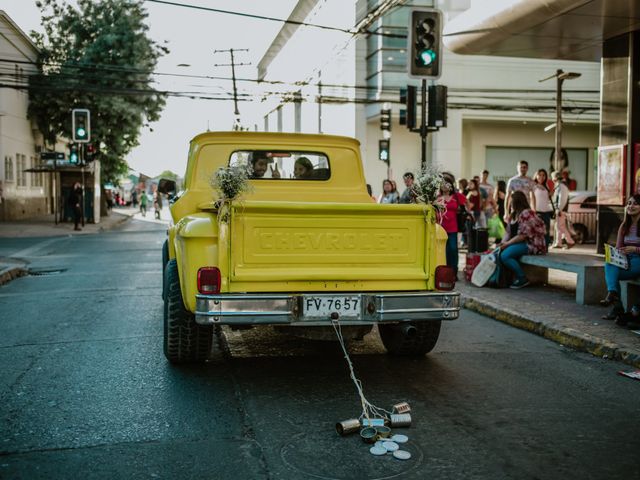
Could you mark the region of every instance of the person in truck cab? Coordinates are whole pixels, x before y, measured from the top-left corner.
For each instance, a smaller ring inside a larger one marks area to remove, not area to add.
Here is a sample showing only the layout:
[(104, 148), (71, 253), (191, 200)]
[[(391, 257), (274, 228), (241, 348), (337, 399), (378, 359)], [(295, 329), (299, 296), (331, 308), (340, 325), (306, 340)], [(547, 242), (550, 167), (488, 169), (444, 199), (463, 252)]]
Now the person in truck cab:
[(310, 160), (306, 157), (301, 157), (296, 160), (294, 167), (294, 178), (299, 179), (307, 179), (311, 177), (313, 172), (314, 168)]
[[(253, 152), (251, 160), (252, 170), (251, 178), (263, 178), (267, 172), (269, 165), (273, 160), (268, 158), (266, 152), (257, 151)], [(270, 178), (275, 178), (279, 179), (281, 176), (276, 164), (275, 170), (271, 165), (270, 172)]]

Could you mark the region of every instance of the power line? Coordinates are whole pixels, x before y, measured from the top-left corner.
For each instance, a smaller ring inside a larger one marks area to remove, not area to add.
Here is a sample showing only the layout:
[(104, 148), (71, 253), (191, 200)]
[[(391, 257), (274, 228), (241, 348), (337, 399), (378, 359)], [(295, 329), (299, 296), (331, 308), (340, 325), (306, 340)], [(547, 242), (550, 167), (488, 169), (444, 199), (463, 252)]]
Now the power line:
[(373, 32), (366, 30), (360, 31), (310, 23), (305, 22), (259, 15), (226, 10), (181, 3), (162, 0), (145, 0), (149, 2), (194, 9), (212, 12), (239, 16), (288, 24), (311, 27), (354, 35), (363, 33), (369, 35), (376, 35), (394, 38), (406, 38), (406, 35), (400, 35), (381, 32)]

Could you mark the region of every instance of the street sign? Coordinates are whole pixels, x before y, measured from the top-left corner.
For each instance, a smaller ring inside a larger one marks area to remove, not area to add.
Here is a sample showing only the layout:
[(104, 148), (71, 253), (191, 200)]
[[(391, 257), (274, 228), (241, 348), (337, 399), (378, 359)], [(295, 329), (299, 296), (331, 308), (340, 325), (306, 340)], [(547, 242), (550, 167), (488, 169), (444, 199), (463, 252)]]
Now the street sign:
[(40, 155), (41, 160), (56, 160), (61, 161), (65, 160), (65, 154), (62, 152), (41, 152)]

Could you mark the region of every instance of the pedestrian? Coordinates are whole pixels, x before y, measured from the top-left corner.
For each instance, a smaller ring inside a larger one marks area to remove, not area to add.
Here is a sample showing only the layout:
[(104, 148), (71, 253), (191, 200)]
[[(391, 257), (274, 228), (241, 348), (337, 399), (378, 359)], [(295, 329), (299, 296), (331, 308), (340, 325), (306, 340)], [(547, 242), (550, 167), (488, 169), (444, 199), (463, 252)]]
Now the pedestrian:
[(406, 187), (399, 199), (399, 203), (403, 204), (407, 204), (416, 203), (416, 199), (415, 194), (413, 190), (414, 176), (412, 172), (406, 172), (403, 176), (403, 180)]
[(160, 192), (156, 190), (153, 195), (154, 211), (155, 219), (160, 220), (161, 216), (161, 212), (163, 205), (162, 196), (161, 192)]
[(478, 183), (474, 178), (468, 182), (468, 187), (469, 191), (466, 197), (471, 206), (470, 210), (473, 215), (473, 222), (467, 232), (467, 234), (470, 234), (470, 229), (474, 227), (479, 228), (486, 228), (486, 220), (484, 212), (484, 202), (479, 188)]
[(445, 249), (446, 259), (446, 264), (457, 272), (459, 259), (458, 250), (458, 234), (461, 230), (458, 218), (459, 210), (467, 211), (470, 205), (466, 197), (454, 189), (455, 179), (452, 174), (446, 173), (443, 176), (444, 180), (441, 185), (439, 195), (436, 200), (442, 207), (439, 211), (438, 217), (438, 221), (447, 234), (447, 240)]
[(462, 178), (458, 180), (457, 185), (458, 192), (462, 193), (465, 197), (468, 193), (468, 190), (467, 185), (468, 187), (468, 182), (466, 179)]
[(377, 203), (376, 197), (372, 194), (372, 188), (370, 184), (366, 184), (366, 187), (368, 195), (370, 196), (372, 201), (375, 203)]
[(489, 175), (489, 171), (485, 169), (481, 173), (481, 178), (478, 186), (485, 201), (485, 215), (487, 219), (491, 218), (497, 210), (496, 203), (494, 197), (494, 193), (495, 189), (493, 185), (489, 183), (488, 179)]
[[(520, 160), (518, 163), (518, 175), (511, 177), (507, 183), (506, 189), (505, 208), (508, 215), (511, 210), (510, 207), (510, 200), (511, 196), (515, 191), (519, 191), (523, 192), (528, 200), (528, 203), (535, 212), (536, 206), (534, 193), (535, 183), (527, 174), (528, 170), (528, 162), (524, 160)], [(506, 217), (505, 221), (509, 221)]]
[(572, 248), (575, 244), (570, 232), (567, 224), (568, 218), (567, 218), (569, 191), (567, 187), (562, 180), (561, 173), (556, 171), (552, 175), (555, 187), (552, 199), (552, 203), (555, 213), (554, 241), (550, 248), (561, 248), (563, 239), (565, 240), (567, 249)]
[(639, 234), (640, 206), (640, 194), (635, 193), (631, 196), (626, 204), (623, 222), (619, 227), (616, 244), (618, 251), (627, 255), (629, 268), (625, 270), (613, 264), (605, 263), (605, 279), (607, 287), (607, 296), (599, 303), (604, 306), (614, 305), (611, 312), (602, 318), (614, 320), (623, 326), (627, 322), (622, 316), (624, 310), (620, 298), (620, 280), (628, 280), (640, 277), (640, 238)]
[(107, 210), (110, 211), (112, 210), (114, 202), (113, 199), (113, 194), (112, 190), (106, 190), (105, 193), (106, 202), (107, 206)]
[(505, 204), (506, 194), (506, 182), (503, 180), (499, 180), (497, 183), (497, 187), (495, 193), (494, 199), (497, 206), (499, 216), (504, 226), (506, 226), (505, 218), (506, 216)]
[(399, 200), (399, 196), (396, 190), (394, 193), (394, 189), (392, 181), (388, 179), (384, 179), (382, 183), (382, 192), (378, 198), (378, 203), (383, 204), (397, 204)]
[(518, 289), (527, 286), (529, 282), (519, 262), (520, 257), (527, 254), (534, 255), (546, 254), (547, 250), (544, 235), (544, 223), (531, 208), (524, 193), (516, 190), (511, 197), (511, 210), (509, 214), (509, 220), (505, 236), (500, 245), (500, 260), (503, 265), (514, 273), (516, 278), (509, 288)]
[(144, 218), (145, 216), (146, 218), (148, 198), (146, 192), (143, 188), (140, 193), (140, 212)]
[(132, 204), (133, 208), (137, 208), (138, 203), (137, 194), (136, 190), (134, 189), (132, 192)]
[(68, 199), (68, 206), (72, 209), (74, 221), (74, 231), (79, 231), (82, 229), (78, 226), (81, 220), (82, 212), (81, 206), (83, 193), (81, 185), (79, 182), (76, 182), (73, 187)]
[(536, 214), (543, 220), (545, 227), (545, 240), (548, 246), (550, 242), (550, 224), (553, 213), (553, 208), (551, 200), (551, 193), (548, 187), (548, 176), (545, 169), (539, 169), (536, 173), (534, 194), (536, 199)]
[(567, 186), (570, 192), (571, 191), (576, 191), (577, 189), (577, 182), (576, 180), (571, 178), (570, 175), (571, 171), (567, 168), (564, 168), (561, 173), (563, 181)]

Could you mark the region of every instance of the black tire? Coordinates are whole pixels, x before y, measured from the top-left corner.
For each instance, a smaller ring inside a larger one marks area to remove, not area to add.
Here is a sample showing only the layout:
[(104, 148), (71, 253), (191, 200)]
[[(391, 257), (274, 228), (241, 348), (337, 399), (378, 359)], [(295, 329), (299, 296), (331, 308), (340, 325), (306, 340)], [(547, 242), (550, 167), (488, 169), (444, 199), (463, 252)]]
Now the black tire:
[(574, 224), (573, 227), (575, 234), (573, 237), (574, 241), (578, 244), (582, 244), (586, 242), (588, 239), (588, 231), (586, 226), (581, 224)]
[(167, 359), (172, 363), (182, 363), (203, 362), (209, 358), (213, 340), (213, 325), (200, 325), (195, 322), (195, 316), (185, 308), (181, 292), (176, 259), (168, 261), (166, 269), (166, 291), (164, 305), (164, 352)]
[(168, 241), (169, 240), (165, 240), (162, 247), (162, 298), (164, 301), (166, 294), (166, 267), (169, 260)]
[[(407, 322), (399, 324), (382, 324), (378, 326), (381, 339), (388, 353), (392, 355), (405, 356), (423, 356), (432, 350), (435, 346), (439, 337), (441, 326), (441, 320), (435, 321)], [(408, 328), (412, 334), (408, 335), (405, 333)]]

